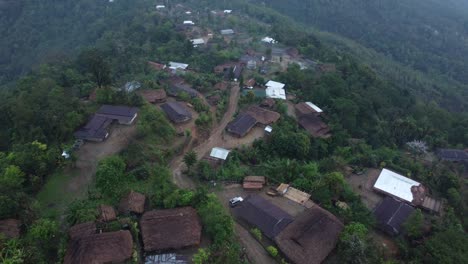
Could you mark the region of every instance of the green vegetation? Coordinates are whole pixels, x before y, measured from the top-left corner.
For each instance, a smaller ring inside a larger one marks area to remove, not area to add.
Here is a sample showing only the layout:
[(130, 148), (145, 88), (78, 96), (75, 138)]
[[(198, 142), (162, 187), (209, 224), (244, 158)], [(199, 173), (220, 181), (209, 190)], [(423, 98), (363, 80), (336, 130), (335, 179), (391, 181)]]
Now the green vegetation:
[(262, 239), (262, 235), (261, 231), (257, 228), (252, 228), (250, 231), (255, 238), (259, 241), (263, 240)]
[(268, 253), (273, 257), (276, 258), (278, 255), (278, 249), (273, 246), (268, 246), (267, 249)]
[[(440, 147), (466, 148), (468, 144), (468, 124), (466, 88), (467, 52), (462, 40), (466, 38), (467, 15), (451, 7), (453, 3), (442, 6), (432, 0), (407, 3), (399, 0), (370, 3), (361, 0), (345, 1), (267, 1), (261, 6), (249, 1), (171, 1), (167, 6), (170, 16), (156, 12), (152, 1), (54, 1), (0, 1), (0, 47), (3, 52), (0, 56), (0, 122), (0, 219), (20, 219), (25, 231), (19, 239), (9, 240), (0, 237), (0, 263), (61, 263), (66, 243), (66, 228), (75, 224), (96, 220), (98, 204), (117, 205), (121, 197), (133, 190), (147, 195), (150, 209), (192, 206), (196, 208), (212, 244), (192, 257), (195, 263), (243, 263), (241, 248), (235, 239), (233, 220), (216, 197), (205, 189), (183, 190), (174, 186), (168, 164), (177, 152), (170, 143), (175, 140), (176, 130), (158, 108), (144, 102), (138, 94), (121, 89), (126, 82), (136, 80), (148, 89), (167, 88), (168, 73), (154, 70), (147, 66), (147, 61), (179, 61), (190, 64), (191, 69), (182, 78), (204, 95), (220, 95), (220, 99), (215, 115), (203, 99), (192, 99), (186, 94), (180, 96), (198, 112), (196, 136), (208, 134), (216, 120), (221, 119), (228, 105), (228, 91), (214, 91), (215, 84), (223, 80), (211, 72), (216, 65), (237, 60), (248, 49), (271, 56), (272, 50), (260, 44), (259, 36), (272, 36), (288, 47), (296, 48), (306, 60), (334, 65), (336, 71), (324, 72), (312, 66), (305, 70), (292, 63), (284, 73), (278, 65), (272, 65), (270, 73), (252, 72), (245, 74), (261, 83), (270, 78), (287, 84), (288, 93), (296, 94), (292, 102), (311, 101), (324, 108), (333, 136), (328, 139), (313, 138), (297, 125), (297, 121), (286, 115), (288, 107), (285, 103), (277, 103), (274, 110), (282, 113), (282, 118), (274, 126), (271, 136), (255, 141), (251, 147), (240, 147), (232, 151), (224, 164), (214, 169), (191, 150), (183, 157), (190, 176), (202, 181), (241, 181), (246, 175), (265, 175), (272, 184), (285, 182), (312, 195), (311, 199), (340, 218), (346, 224), (338, 246), (338, 257), (342, 263), (382, 263), (383, 259), (371, 235), (376, 220), (347, 183), (348, 168), (356, 170), (386, 167), (424, 183), (435, 198), (447, 199), (447, 209), (440, 217), (427, 215), (417, 210), (405, 224), (406, 234), (397, 238), (400, 248), (398, 261), (410, 263), (467, 263), (466, 236), (468, 204), (462, 166), (427, 159), (425, 153)], [(131, 143), (122, 153), (99, 160), (94, 181), (79, 197), (72, 197), (64, 186), (73, 176), (68, 169), (72, 162), (60, 158), (61, 151), (72, 144), (72, 134), (103, 103), (140, 106), (136, 138), (125, 138)], [(198, 13), (197, 25), (215, 32), (222, 28), (232, 27), (240, 33), (228, 44), (216, 33), (207, 48), (195, 49), (178, 27), (180, 17), (172, 15), (178, 2)], [(128, 224), (134, 238), (138, 237), (137, 219), (122, 215), (119, 220), (102, 226), (104, 231), (119, 230), (122, 223)], [(312, 25), (339, 35), (306, 28), (268, 8), (272, 6), (306, 25)], [(261, 102), (253, 93), (248, 92), (238, 100), (241, 107)], [(224, 18), (212, 15), (210, 10), (231, 8), (238, 14)], [(408, 142), (424, 142), (425, 150), (406, 153)], [(269, 246), (268, 253), (278, 258), (278, 249)], [(257, 228), (252, 233), (259, 241), (263, 236)], [(335, 205), (337, 201), (346, 203), (348, 210)], [(97, 100), (87, 100), (94, 90)]]

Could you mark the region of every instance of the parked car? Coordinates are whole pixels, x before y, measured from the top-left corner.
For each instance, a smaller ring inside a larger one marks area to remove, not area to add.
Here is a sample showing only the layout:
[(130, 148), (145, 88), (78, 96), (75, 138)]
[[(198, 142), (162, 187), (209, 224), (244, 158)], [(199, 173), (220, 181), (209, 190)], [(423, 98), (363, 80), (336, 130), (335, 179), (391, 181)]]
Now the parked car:
[(241, 197), (235, 197), (229, 200), (230, 207), (234, 207), (238, 205), (242, 202), (243, 202), (243, 198)]

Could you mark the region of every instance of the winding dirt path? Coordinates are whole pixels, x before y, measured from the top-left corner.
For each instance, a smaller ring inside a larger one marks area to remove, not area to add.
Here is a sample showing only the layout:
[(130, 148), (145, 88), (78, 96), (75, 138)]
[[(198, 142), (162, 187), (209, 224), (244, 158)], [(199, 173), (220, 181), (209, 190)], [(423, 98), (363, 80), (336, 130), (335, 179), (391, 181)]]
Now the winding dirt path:
[[(216, 127), (212, 130), (210, 136), (201, 144), (193, 148), (199, 158), (203, 156), (214, 147), (219, 146), (223, 144), (223, 139), (222, 135), (225, 128), (231, 120), (233, 116), (237, 109), (239, 97), (240, 88), (238, 84), (236, 84), (231, 88), (230, 93), (229, 102), (227, 110), (223, 117)], [(173, 180), (176, 185), (180, 188), (191, 189), (195, 189), (197, 186), (194, 181), (182, 173), (184, 166), (183, 159), (184, 155), (188, 150), (192, 149), (193, 142), (191, 142), (185, 152), (180, 155), (172, 160), (170, 167), (173, 172)]]
[[(193, 142), (190, 142), (184, 153), (173, 159), (170, 165), (170, 167), (173, 172), (173, 181), (179, 188), (194, 189), (198, 186), (192, 179), (182, 173), (184, 167), (183, 158), (184, 155), (188, 150), (193, 149), (199, 158), (203, 156), (214, 147), (226, 145), (226, 143), (223, 137), (223, 133), (226, 127), (231, 120), (237, 109), (238, 102), (239, 98), (240, 88), (238, 84), (236, 84), (231, 88), (230, 93), (229, 102), (227, 110), (222, 119), (212, 131), (209, 138), (196, 147), (192, 148)], [(256, 264), (270, 264), (275, 262), (268, 254), (262, 246), (252, 236), (247, 230), (236, 222), (235, 225), (235, 232), (240, 242), (244, 248), (250, 262)], [(225, 201), (220, 201), (224, 204)]]

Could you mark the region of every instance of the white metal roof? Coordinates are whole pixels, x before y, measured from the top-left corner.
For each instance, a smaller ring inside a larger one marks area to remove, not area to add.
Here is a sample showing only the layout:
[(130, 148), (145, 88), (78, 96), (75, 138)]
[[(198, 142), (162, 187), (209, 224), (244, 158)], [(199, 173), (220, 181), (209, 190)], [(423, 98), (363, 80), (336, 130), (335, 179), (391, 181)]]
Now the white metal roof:
[(232, 13), (232, 10), (224, 10), (224, 13), (228, 14)]
[(174, 70), (181, 69), (185, 70), (189, 65), (187, 64), (176, 62), (169, 62), (169, 68), (174, 69)]
[(190, 41), (194, 44), (192, 45), (200, 45), (205, 44), (205, 43), (204, 39), (200, 38), (196, 38), (198, 39), (193, 39)]
[(194, 25), (194, 22), (190, 20), (187, 20), (182, 23), (185, 25)]
[(161, 9), (165, 8), (165, 5), (158, 5), (157, 4), (156, 9)]
[(266, 96), (267, 98), (280, 99), (286, 100), (286, 94), (285, 89), (277, 87), (267, 87), (266, 92)]
[(229, 150), (217, 147), (213, 148), (210, 154), (210, 157), (217, 158), (217, 159), (226, 160), (230, 152)]
[(234, 30), (232, 29), (223, 29), (225, 30), (221, 30), (221, 34), (224, 35), (230, 34), (234, 34)]
[(310, 102), (306, 102), (307, 105), (316, 111), (316, 112), (321, 113), (323, 112), (323, 110), (314, 104)]
[(270, 80), (266, 83), (267, 88), (268, 87), (279, 88), (284, 88), (285, 86), (285, 84), (278, 82)]
[(421, 184), (413, 180), (391, 171), (386, 169), (383, 169), (380, 174), (379, 177), (374, 185), (374, 188), (382, 191), (391, 195), (409, 202), (412, 202), (413, 196), (411, 191), (411, 187), (416, 185), (417, 187)]
[(264, 130), (269, 133), (271, 133), (273, 129), (271, 126), (266, 126)]
[(274, 39), (270, 37), (265, 37), (260, 41), (267, 43), (271, 43), (273, 44), (278, 42)]

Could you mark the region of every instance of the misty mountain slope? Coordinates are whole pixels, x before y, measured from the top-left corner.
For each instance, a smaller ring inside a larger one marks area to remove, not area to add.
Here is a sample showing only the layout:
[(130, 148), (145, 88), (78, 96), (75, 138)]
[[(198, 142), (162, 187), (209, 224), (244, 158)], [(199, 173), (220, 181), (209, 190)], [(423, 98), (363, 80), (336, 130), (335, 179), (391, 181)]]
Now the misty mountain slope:
[(81, 47), (93, 44), (102, 37), (104, 32), (109, 29), (117, 29), (124, 26), (131, 20), (138, 16), (138, 12), (149, 3), (145, 1), (133, 1), (125, 0), (117, 1), (111, 4), (107, 1), (84, 0), (76, 1), (69, 0), (53, 1), (49, 0), (33, 1), (22, 1), (0, 0), (0, 33), (2, 37), (0, 41), (0, 84), (12, 81), (18, 76), (27, 72), (36, 65), (44, 62), (57, 60), (57, 58), (69, 57), (76, 53)]
[(354, 40), (364, 45), (372, 48), (394, 59), (421, 71), (442, 73), (460, 81), (468, 82), (468, 77), (465, 73), (468, 68), (468, 63), (466, 59), (468, 55), (468, 12), (464, 13), (456, 9), (451, 4), (444, 5), (441, 0), (417, 1), (407, 1), (403, 0), (385, 1), (344, 0), (327, 1), (309, 0), (305, 1), (299, 0), (282, 1), (278, 0), (267, 0), (267, 5), (301, 22), (316, 26), (320, 29), (336, 33)]

